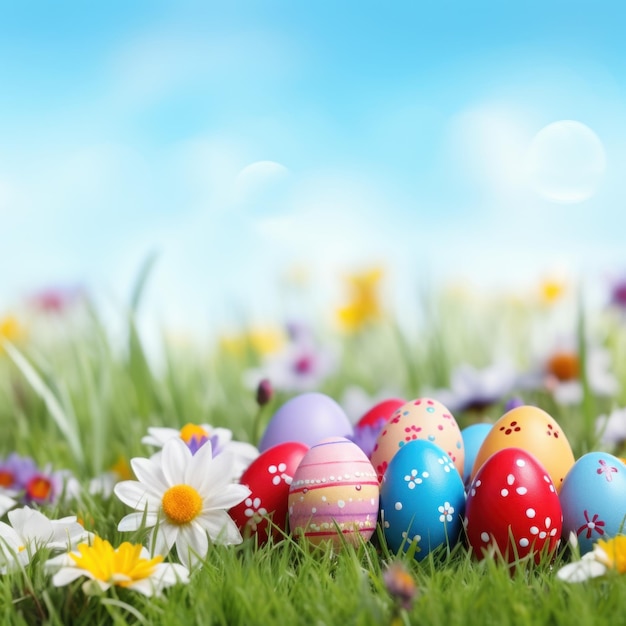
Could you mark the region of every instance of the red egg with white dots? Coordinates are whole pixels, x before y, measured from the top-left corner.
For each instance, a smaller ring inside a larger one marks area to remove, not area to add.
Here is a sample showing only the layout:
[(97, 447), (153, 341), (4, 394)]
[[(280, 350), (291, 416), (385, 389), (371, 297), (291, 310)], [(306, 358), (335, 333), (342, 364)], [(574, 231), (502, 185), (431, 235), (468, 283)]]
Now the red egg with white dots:
[(562, 531), (563, 515), (557, 491), (545, 467), (531, 454), (520, 448), (506, 448), (494, 454), (483, 464), (470, 485), (466, 503), (465, 519), (467, 539), (477, 558), (481, 559), (494, 551), (510, 563), (533, 552), (537, 564), (543, 554), (550, 556), (558, 546)]
[(464, 449), (463, 438), (456, 420), (452, 414), (442, 403), (430, 398), (418, 398), (405, 403), (393, 413), (378, 436), (377, 440), (370, 458), (380, 482), (391, 460), (398, 450), (411, 441), (420, 439), (429, 441), (438, 446), (447, 453), (462, 477), (464, 466)]
[(299, 442), (284, 442), (270, 448), (257, 457), (243, 473), (239, 482), (247, 486), (252, 493), (242, 502), (228, 511), (230, 515), (236, 523), (244, 537), (256, 533), (258, 544), (266, 543), (270, 534), (276, 540), (281, 538), (282, 532), (286, 532), (288, 519), (288, 502), (290, 486), (296, 470), (309, 448), (306, 444)]

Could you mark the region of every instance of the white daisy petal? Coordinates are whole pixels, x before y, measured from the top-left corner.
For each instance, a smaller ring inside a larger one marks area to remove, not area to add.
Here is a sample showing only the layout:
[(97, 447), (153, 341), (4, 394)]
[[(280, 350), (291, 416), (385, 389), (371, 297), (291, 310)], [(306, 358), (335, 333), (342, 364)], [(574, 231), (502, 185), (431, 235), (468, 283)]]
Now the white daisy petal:
[(137, 510), (144, 510), (147, 504), (149, 509), (157, 509), (160, 505), (160, 500), (152, 493), (148, 489), (143, 483), (136, 481), (129, 480), (127, 481), (122, 481), (116, 484), (114, 490), (115, 495), (125, 504)]
[(158, 527), (155, 533), (150, 533), (148, 543), (152, 553), (157, 554), (167, 555), (176, 541), (179, 530), (177, 526), (163, 522)]
[(165, 479), (168, 486), (172, 486), (185, 483), (185, 476), (186, 470), (193, 456), (186, 443), (180, 439), (170, 439), (164, 446), (162, 452), (162, 468)]
[(606, 566), (596, 560), (584, 559), (567, 564), (557, 571), (557, 578), (567, 582), (582, 582), (588, 579), (601, 576), (605, 574), (607, 570)]
[(140, 579), (128, 585), (128, 588), (139, 593), (148, 597), (155, 595), (160, 595), (160, 591), (151, 579)]
[[(156, 525), (158, 521), (158, 514), (153, 512), (143, 513), (145, 512), (137, 512), (126, 515), (118, 524), (118, 531), (123, 532), (134, 531), (140, 529), (141, 527), (150, 528)], [(145, 524), (143, 523), (145, 518)]]
[(148, 435), (142, 438), (142, 443), (157, 447), (161, 447), (169, 440), (180, 436), (180, 431), (176, 429), (167, 427), (148, 427)]
[(194, 529), (190, 524), (179, 532), (176, 542), (177, 554), (182, 564), (190, 569), (195, 566), (204, 559), (208, 551), (209, 544), (206, 534), (202, 528)]
[(211, 441), (207, 441), (204, 445), (202, 445), (192, 457), (187, 467), (184, 479), (185, 483), (191, 485), (201, 493), (207, 493), (211, 480), (215, 478), (213, 467), (214, 462)]
[(53, 585), (57, 587), (65, 586), (71, 583), (75, 580), (85, 575), (85, 572), (78, 568), (66, 567), (61, 569), (53, 576), (52, 581)]
[(131, 466), (138, 481), (145, 485), (150, 490), (157, 494), (160, 493), (167, 484), (166, 480), (161, 469), (160, 463), (151, 458), (149, 459), (138, 457), (131, 460)]
[(252, 493), (247, 486), (238, 484), (230, 484), (217, 493), (213, 495), (209, 501), (209, 506), (205, 506), (203, 510), (229, 509), (240, 503)]
[(212, 541), (226, 545), (242, 543), (242, 538), (238, 528), (230, 516), (224, 511), (216, 510), (208, 513), (203, 513), (201, 517), (198, 521), (207, 532)]
[(4, 515), (7, 511), (17, 505), (17, 501), (12, 498), (4, 493), (0, 493), (0, 516)]
[(214, 457), (212, 461), (210, 471), (198, 476), (196, 480), (200, 481), (196, 487), (204, 492), (210, 498), (223, 490), (225, 486), (232, 484), (234, 478), (233, 463), (233, 459), (227, 451)]
[(166, 563), (161, 563), (156, 566), (153, 576), (154, 580), (158, 582), (162, 587), (170, 586), (179, 582), (186, 583), (189, 581), (189, 570), (184, 566), (180, 564)]

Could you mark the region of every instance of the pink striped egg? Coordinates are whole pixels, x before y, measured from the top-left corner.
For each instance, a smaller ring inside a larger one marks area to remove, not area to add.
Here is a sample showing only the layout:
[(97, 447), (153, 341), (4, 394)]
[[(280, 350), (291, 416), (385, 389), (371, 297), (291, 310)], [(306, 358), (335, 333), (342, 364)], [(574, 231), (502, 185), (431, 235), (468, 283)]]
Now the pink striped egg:
[(356, 545), (361, 541), (370, 539), (376, 528), (379, 502), (379, 485), (374, 468), (365, 454), (357, 445), (343, 437), (333, 437), (322, 440), (307, 451), (295, 472), (290, 488), (288, 501), (289, 521), (292, 534), (297, 537), (304, 537), (309, 543), (316, 545), (329, 540), (338, 548), (344, 541)]

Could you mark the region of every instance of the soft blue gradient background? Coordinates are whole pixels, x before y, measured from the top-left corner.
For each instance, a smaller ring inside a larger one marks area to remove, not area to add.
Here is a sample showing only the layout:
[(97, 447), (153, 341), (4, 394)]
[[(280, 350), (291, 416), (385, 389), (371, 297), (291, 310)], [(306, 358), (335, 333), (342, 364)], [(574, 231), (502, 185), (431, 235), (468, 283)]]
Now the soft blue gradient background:
[[(230, 319), (234, 305), (252, 318), (284, 313), (279, 279), (293, 264), (309, 267), (313, 292), (325, 303), (340, 298), (340, 274), (368, 264), (384, 263), (398, 305), (413, 297), (419, 280), (438, 281), (448, 277), (502, 286), (531, 281), (555, 269), (605, 278), (626, 271), (624, 172), (626, 168), (626, 51), (622, 2), (493, 2), (96, 2), (5, 2), (0, 5), (0, 215), (2, 227), (0, 311), (9, 309), (24, 295), (47, 285), (84, 283), (114, 299), (125, 299), (142, 260), (153, 248), (161, 251), (147, 302), (161, 322), (175, 326), (221, 324)], [(577, 120), (591, 127), (604, 143), (608, 168), (593, 198), (579, 204), (561, 205), (542, 198), (519, 179), (520, 157), (536, 131), (561, 118)], [(287, 169), (255, 179), (240, 172), (257, 161), (273, 161)]]

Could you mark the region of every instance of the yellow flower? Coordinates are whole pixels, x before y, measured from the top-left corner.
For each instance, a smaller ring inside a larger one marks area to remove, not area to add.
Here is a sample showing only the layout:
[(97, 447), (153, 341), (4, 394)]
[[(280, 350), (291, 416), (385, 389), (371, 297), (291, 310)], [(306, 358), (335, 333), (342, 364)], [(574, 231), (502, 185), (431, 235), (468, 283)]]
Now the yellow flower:
[(134, 478), (134, 475), (127, 459), (121, 455), (119, 455), (115, 463), (111, 466), (110, 471), (114, 473), (122, 480), (129, 480)]
[(285, 341), (284, 334), (276, 330), (266, 329), (255, 329), (242, 333), (222, 336), (220, 340), (220, 347), (226, 352), (238, 357), (243, 356), (250, 350), (255, 354), (260, 356), (275, 352), (281, 348)]
[(605, 540), (598, 540), (596, 545), (598, 550), (597, 559), (606, 565), (608, 568), (616, 570), (620, 574), (626, 573), (626, 536), (619, 535), (611, 539)]
[(46, 563), (46, 569), (55, 572), (52, 583), (57, 587), (66, 585), (81, 577), (91, 579), (82, 588), (87, 593), (96, 593), (105, 591), (112, 585), (131, 589), (148, 596), (161, 593), (162, 589), (178, 582), (188, 582), (189, 571), (179, 564), (163, 564), (163, 556), (157, 555), (151, 558), (146, 548), (139, 544), (124, 542), (116, 549), (107, 541), (94, 535), (92, 544), (82, 543), (77, 546), (77, 551), (68, 553), (52, 559)]
[(554, 278), (546, 278), (540, 282), (539, 289), (539, 298), (541, 303), (548, 306), (552, 305), (564, 297), (567, 291), (567, 286), (565, 281)]
[(379, 286), (383, 273), (382, 268), (375, 268), (363, 272), (347, 276), (348, 303), (338, 310), (338, 316), (341, 326), (348, 331), (359, 331), (371, 323), (379, 320), (382, 316), (382, 309), (380, 301)]
[[(12, 343), (17, 343), (25, 336), (25, 329), (14, 315), (9, 314), (0, 319), (0, 339), (4, 339)], [(2, 342), (0, 340), (0, 353), (3, 352)]]

